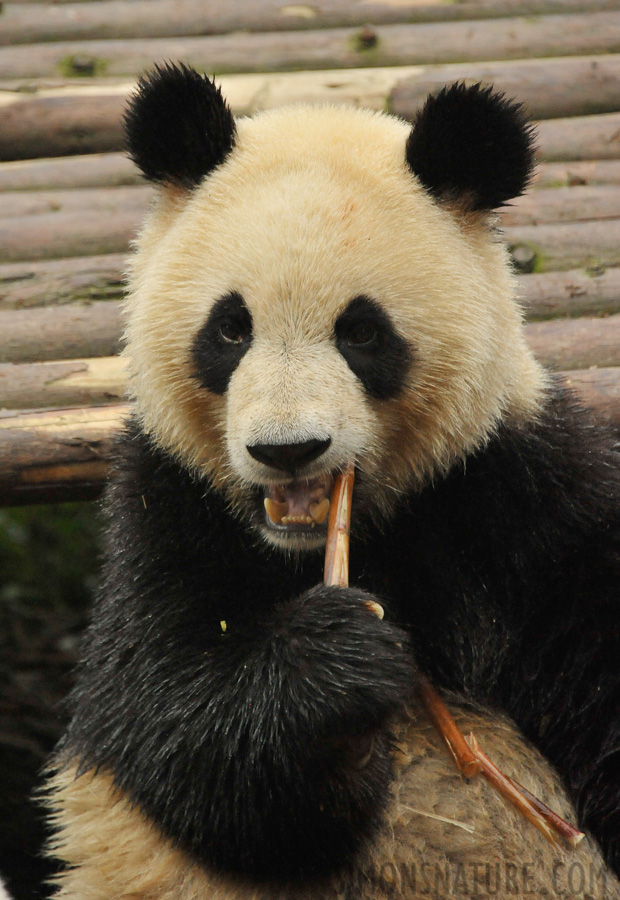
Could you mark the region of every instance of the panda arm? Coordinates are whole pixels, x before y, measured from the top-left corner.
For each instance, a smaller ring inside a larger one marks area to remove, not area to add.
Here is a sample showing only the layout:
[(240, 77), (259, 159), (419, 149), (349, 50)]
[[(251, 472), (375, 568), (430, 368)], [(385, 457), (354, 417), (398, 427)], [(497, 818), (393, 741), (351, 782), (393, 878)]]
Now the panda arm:
[(105, 580), (92, 625), (74, 699), (75, 714), (63, 750), (64, 757), (81, 760), (82, 770), (101, 766), (111, 772), (118, 787), (166, 834), (197, 858), (216, 868), (265, 876), (306, 877), (341, 866), (382, 821), (392, 776), (389, 717), (407, 698), (414, 675), (403, 632), (370, 614), (364, 605), (370, 595), (358, 590), (306, 586), (315, 569), (299, 577), (245, 540), (236, 525), (197, 484), (168, 461), (156, 458), (135, 435), (118, 466), (108, 501), (110, 523)]

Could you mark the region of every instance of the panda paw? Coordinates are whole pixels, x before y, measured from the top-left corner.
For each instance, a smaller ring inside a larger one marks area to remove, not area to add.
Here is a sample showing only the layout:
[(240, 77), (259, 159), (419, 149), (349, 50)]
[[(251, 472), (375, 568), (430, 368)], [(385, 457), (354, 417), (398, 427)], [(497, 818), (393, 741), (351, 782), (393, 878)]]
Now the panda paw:
[(286, 671), (286, 683), (295, 696), (295, 704), (303, 697), (302, 708), (312, 723), (312, 729), (335, 738), (342, 736), (359, 737), (381, 728), (389, 716), (400, 708), (411, 693), (415, 675), (406, 633), (395, 625), (378, 618), (371, 606), (380, 602), (374, 595), (357, 589), (333, 587), (321, 585), (310, 590), (282, 608), (273, 634), (272, 651)]

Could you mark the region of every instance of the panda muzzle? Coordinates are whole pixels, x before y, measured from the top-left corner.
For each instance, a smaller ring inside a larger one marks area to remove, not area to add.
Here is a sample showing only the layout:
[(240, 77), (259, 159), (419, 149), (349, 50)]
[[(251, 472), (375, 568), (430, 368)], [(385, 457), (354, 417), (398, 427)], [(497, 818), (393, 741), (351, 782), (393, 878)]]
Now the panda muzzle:
[(286, 484), (269, 485), (265, 492), (264, 505), (267, 516), (267, 524), (272, 527), (312, 529), (326, 525), (330, 504), (329, 495), (333, 485), (333, 477), (327, 474), (310, 480), (296, 480)]

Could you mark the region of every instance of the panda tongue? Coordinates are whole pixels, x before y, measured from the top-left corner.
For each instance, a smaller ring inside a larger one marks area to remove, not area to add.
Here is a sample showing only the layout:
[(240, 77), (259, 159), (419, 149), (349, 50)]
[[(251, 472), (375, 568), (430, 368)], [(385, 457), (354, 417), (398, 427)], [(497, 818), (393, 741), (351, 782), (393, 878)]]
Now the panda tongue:
[(295, 481), (288, 484), (271, 485), (266, 489), (264, 504), (270, 520), (276, 525), (299, 524), (309, 524), (320, 525), (326, 520), (329, 509), (328, 493), (332, 481), (331, 477), (322, 477), (304, 481)]

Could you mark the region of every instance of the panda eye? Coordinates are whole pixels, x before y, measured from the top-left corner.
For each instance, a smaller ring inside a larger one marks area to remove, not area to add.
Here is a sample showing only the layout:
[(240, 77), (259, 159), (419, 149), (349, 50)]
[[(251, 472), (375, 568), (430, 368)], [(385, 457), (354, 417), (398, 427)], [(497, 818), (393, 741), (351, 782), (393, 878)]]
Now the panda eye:
[(376, 341), (378, 334), (376, 324), (370, 321), (363, 321), (357, 323), (349, 328), (346, 334), (345, 340), (349, 345), (361, 347), (371, 345)]
[(240, 344), (247, 340), (248, 336), (248, 332), (243, 323), (231, 319), (220, 324), (219, 331), (221, 338), (227, 343)]

